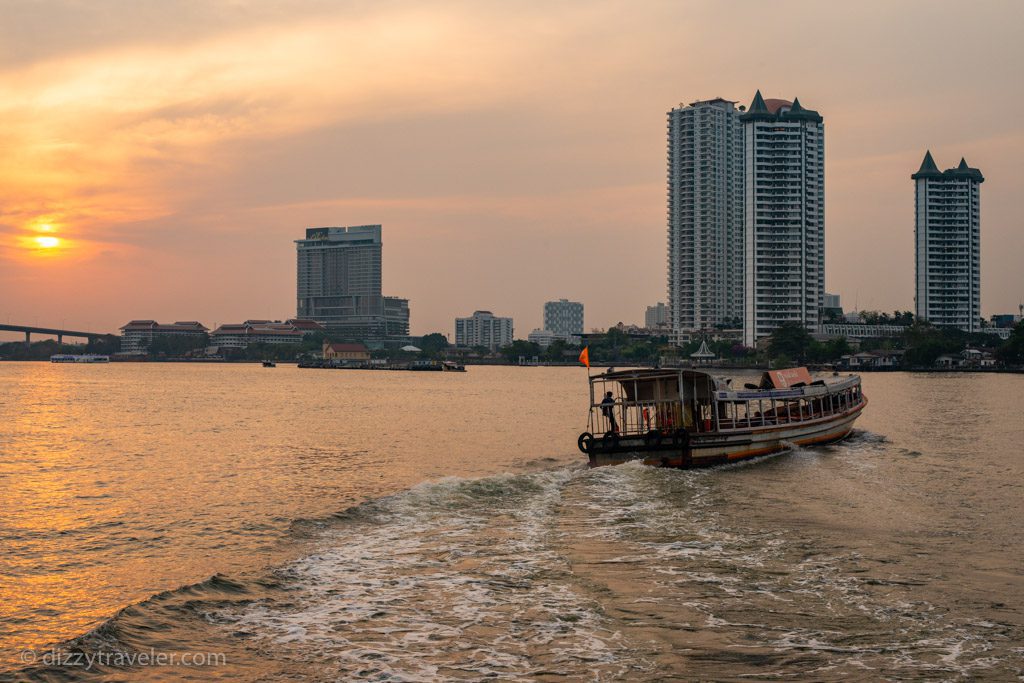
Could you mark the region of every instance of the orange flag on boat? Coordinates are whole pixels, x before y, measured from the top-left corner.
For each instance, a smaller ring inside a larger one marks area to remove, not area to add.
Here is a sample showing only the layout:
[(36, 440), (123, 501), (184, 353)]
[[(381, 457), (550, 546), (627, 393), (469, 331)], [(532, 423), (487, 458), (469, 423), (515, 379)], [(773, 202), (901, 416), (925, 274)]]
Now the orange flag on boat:
[(579, 362), (583, 364), (588, 368), (590, 368), (589, 351), (589, 346), (586, 346), (581, 352), (579, 356)]

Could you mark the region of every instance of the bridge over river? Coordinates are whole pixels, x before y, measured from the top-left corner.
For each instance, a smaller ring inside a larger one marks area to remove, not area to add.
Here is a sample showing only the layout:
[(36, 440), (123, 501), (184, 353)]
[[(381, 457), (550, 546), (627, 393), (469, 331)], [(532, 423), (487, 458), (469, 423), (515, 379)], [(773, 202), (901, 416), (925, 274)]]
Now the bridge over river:
[(58, 343), (63, 343), (64, 337), (79, 338), (90, 341), (106, 337), (115, 336), (108, 333), (103, 333), (31, 326), (0, 324), (0, 332), (11, 332), (24, 333), (26, 344), (30, 343), (32, 334), (51, 336), (56, 336)]

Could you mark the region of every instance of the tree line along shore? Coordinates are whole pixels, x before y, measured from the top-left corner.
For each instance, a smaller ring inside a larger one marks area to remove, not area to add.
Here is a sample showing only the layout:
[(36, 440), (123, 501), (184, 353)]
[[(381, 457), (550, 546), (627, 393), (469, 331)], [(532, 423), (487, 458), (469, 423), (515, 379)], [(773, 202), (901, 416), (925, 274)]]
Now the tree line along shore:
[[(602, 334), (589, 334), (586, 343), (592, 365), (686, 365), (692, 363), (691, 355), (705, 343), (715, 357), (711, 363), (718, 367), (745, 368), (783, 367), (793, 365), (840, 367), (847, 369), (899, 369), (906, 370), (963, 369), (1014, 370), (1024, 368), (1024, 321), (1018, 323), (1005, 342), (994, 335), (939, 328), (917, 319), (900, 336), (851, 342), (843, 337), (821, 341), (797, 323), (781, 326), (755, 349), (717, 336), (714, 332), (681, 346), (671, 345), (667, 336), (636, 337), (614, 327)], [(418, 337), (415, 352), (395, 346), (371, 349), (371, 358), (391, 362), (408, 362), (416, 360), (454, 360), (467, 364), (524, 364), (575, 365), (582, 347), (557, 340), (545, 348), (523, 339), (495, 351), (484, 347), (462, 348), (452, 346), (441, 332)], [(208, 339), (155, 337), (141, 360), (197, 360), (235, 362), (270, 360), (286, 362), (317, 358), (325, 341), (343, 341), (318, 331), (297, 344), (252, 344), (243, 349), (220, 349), (215, 357), (200, 352), (208, 346)], [(0, 360), (25, 361), (46, 361), (54, 354), (97, 354), (114, 356), (119, 350), (120, 338), (113, 335), (92, 340), (87, 344), (59, 344), (53, 339), (26, 344), (20, 341), (0, 343)], [(940, 360), (959, 356), (966, 351), (991, 360), (982, 368), (960, 363), (942, 368)], [(849, 363), (857, 356), (875, 355), (891, 359), (884, 368)]]

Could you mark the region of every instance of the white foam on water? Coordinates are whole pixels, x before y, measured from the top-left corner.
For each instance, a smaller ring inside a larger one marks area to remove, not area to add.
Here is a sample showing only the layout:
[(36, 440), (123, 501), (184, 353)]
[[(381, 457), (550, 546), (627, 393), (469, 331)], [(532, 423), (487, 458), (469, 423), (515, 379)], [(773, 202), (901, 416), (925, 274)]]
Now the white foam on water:
[[(672, 605), (702, 615), (704, 628), (719, 634), (722, 649), (769, 648), (780, 653), (791, 651), (815, 654), (819, 661), (814, 671), (924, 671), (941, 675), (969, 676), (1007, 661), (991, 655), (992, 640), (981, 623), (951, 623), (933, 606), (924, 601), (904, 602), (891, 592), (909, 583), (899, 577), (867, 583), (864, 558), (855, 552), (836, 554), (814, 553), (806, 560), (795, 559), (806, 552), (793, 547), (782, 531), (758, 527), (756, 515), (747, 525), (742, 514), (730, 514), (718, 490), (726, 476), (724, 469), (685, 473), (648, 469), (613, 468), (587, 480), (589, 494), (571, 502), (587, 511), (584, 527), (573, 530), (580, 537), (614, 543), (620, 553), (602, 562), (624, 564), (637, 571), (637, 581), (655, 585), (647, 604), (662, 606), (662, 614), (671, 614)], [(856, 450), (882, 449), (885, 440), (866, 434), (853, 441)], [(832, 623), (844, 628), (821, 628)], [(702, 662), (714, 657), (705, 652)]]
[(238, 612), (217, 615), (222, 621), (263, 641), (311, 655), (325, 656), (339, 674), (370, 671), (384, 680), (434, 680), (447, 677), (530, 676), (554, 670), (620, 675), (628, 666), (620, 660), (628, 650), (598, 605), (575, 590), (567, 562), (549, 544), (550, 523), (564, 486), (582, 473), (576, 469), (527, 475), (506, 475), (478, 480), (449, 479), (420, 486), (376, 504), (372, 519), (341, 525), (325, 535), (320, 552), (298, 560), (280, 572), (288, 588), (283, 599), (267, 599)]

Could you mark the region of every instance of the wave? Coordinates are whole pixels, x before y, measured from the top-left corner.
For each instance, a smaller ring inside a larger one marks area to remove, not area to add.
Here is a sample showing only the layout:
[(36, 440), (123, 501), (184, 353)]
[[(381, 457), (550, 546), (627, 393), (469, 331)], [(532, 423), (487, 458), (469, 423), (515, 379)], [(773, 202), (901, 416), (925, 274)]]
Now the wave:
[(536, 676), (586, 665), (610, 674), (627, 670), (628, 651), (596, 600), (574, 584), (568, 560), (556, 550), (558, 531), (553, 527), (565, 490), (590, 474), (585, 468), (563, 468), (536, 473), (469, 479), (450, 478), (422, 484), (407, 491), (345, 511), (344, 523), (324, 532), (318, 551), (275, 572), (288, 586), (287, 592), (237, 608), (218, 611), (215, 619), (292, 657), (313, 651), (322, 653), (338, 675), (357, 675), (387, 680), (433, 680), (452, 677)]
[[(204, 615), (209, 609), (242, 604), (253, 599), (254, 589), (264, 590), (269, 585), (263, 582), (252, 585), (218, 574), (201, 581), (158, 593), (125, 607), (87, 632), (44, 649), (39, 652), (59, 652), (66, 656), (105, 654), (108, 658), (118, 653), (133, 654), (155, 650), (159, 652), (187, 651), (208, 646), (194, 640)], [(26, 667), (12, 672), (0, 672), (0, 681), (63, 681), (91, 677), (101, 678), (125, 673), (123, 668), (98, 662), (89, 667), (46, 664)]]

